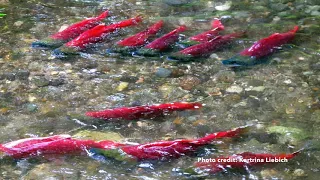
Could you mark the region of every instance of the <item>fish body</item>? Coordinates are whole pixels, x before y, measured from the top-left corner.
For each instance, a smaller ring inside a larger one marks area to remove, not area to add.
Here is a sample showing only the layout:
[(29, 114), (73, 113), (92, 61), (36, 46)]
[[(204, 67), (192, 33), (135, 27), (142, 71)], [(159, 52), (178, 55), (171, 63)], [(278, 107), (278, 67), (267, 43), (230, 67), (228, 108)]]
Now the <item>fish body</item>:
[(206, 42), (209, 41), (218, 35), (220, 31), (224, 30), (224, 27), (220, 20), (216, 19), (212, 21), (212, 29), (196, 35), (189, 38), (191, 40), (196, 41), (200, 43)]
[(247, 127), (241, 127), (231, 130), (213, 133), (201, 138), (195, 139), (184, 139), (169, 141), (161, 141), (134, 146), (126, 146), (121, 148), (123, 152), (138, 159), (139, 161), (144, 160), (160, 160), (174, 158), (178, 158), (185, 155), (189, 155), (193, 153), (199, 149), (197, 148), (210, 144), (215, 140), (223, 138), (227, 138), (235, 137), (247, 131)]
[(178, 43), (178, 44), (184, 48), (198, 44), (202, 43), (207, 42), (213, 39), (219, 35), (220, 31), (224, 30), (224, 26), (221, 22), (220, 20), (216, 19), (215, 18), (212, 22), (212, 29), (209, 30), (196, 35), (192, 36), (185, 40)]
[(18, 140), (3, 144), (0, 144), (0, 151), (6, 155), (18, 159), (45, 155), (74, 154), (80, 154), (88, 151), (92, 149), (94, 153), (98, 153), (110, 158), (121, 159), (134, 159), (135, 161), (146, 160), (157, 160), (173, 158), (177, 158), (186, 154), (194, 152), (199, 147), (209, 144), (216, 139), (228, 137), (235, 137), (245, 132), (245, 127), (241, 127), (232, 130), (210, 134), (202, 138), (191, 140), (186, 139), (170, 141), (161, 141), (137, 145), (119, 143), (107, 140), (101, 141), (87, 140), (75, 139), (68, 135), (58, 135), (46, 137), (32, 138), (27, 138)]
[(101, 24), (89, 30), (88, 30), (81, 34), (76, 38), (71, 41), (70, 41), (60, 48), (55, 50), (53, 54), (59, 57), (60, 56), (76, 54), (80, 51), (88, 47), (88, 46), (101, 41), (107, 36), (111, 33), (121, 28), (122, 28), (135, 25), (143, 20), (142, 19), (139, 15), (137, 17), (121, 21), (121, 22), (116, 23), (108, 25)]
[(130, 54), (137, 48), (142, 46), (145, 45), (150, 37), (155, 35), (163, 26), (163, 22), (164, 21), (160, 20), (149, 27), (143, 31), (124, 39), (117, 42), (115, 46), (112, 48), (107, 50), (108, 53), (113, 53)]
[(4, 155), (10, 156), (16, 159), (18, 159), (36, 156), (50, 154), (56, 154), (54, 155), (63, 154), (78, 154), (82, 152), (86, 152), (87, 149), (94, 148), (112, 148), (117, 146), (121, 144), (110, 141), (100, 141), (86, 140), (74, 139), (69, 135), (57, 135), (53, 136), (36, 138), (30, 138), (22, 139), (4, 144), (0, 144), (0, 152), (6, 153)]
[(242, 51), (237, 55), (229, 59), (221, 61), (224, 65), (233, 66), (247, 66), (256, 64), (260, 64), (259, 63), (258, 61), (271, 54), (282, 46), (282, 45), (287, 43), (293, 40), (297, 31), (299, 30), (299, 26), (295, 26), (293, 29), (287, 32), (283, 33), (275, 33), (254, 43), (251, 47), (246, 49)]
[(87, 112), (86, 115), (91, 117), (105, 119), (120, 118), (128, 120), (143, 118), (147, 118), (159, 116), (174, 111), (176, 111), (198, 109), (202, 107), (202, 103), (195, 103), (179, 102), (175, 102), (173, 103), (169, 103), (156, 105), (146, 106), (125, 107), (110, 109), (99, 111)]
[(168, 47), (177, 41), (178, 41), (179, 37), (179, 33), (180, 33), (186, 30), (186, 26), (183, 25), (166, 34), (161, 37), (156, 39), (142, 48), (137, 51), (136, 54), (140, 55), (149, 56), (153, 56), (167, 49), (168, 49)]
[[(150, 160), (166, 160), (192, 154), (196, 152), (199, 148), (209, 144), (218, 139), (225, 138), (230, 138), (238, 136), (242, 134), (247, 131), (247, 127), (242, 127), (231, 130), (213, 133), (201, 138), (195, 139), (182, 139), (170, 141), (161, 141), (150, 143), (143, 144), (139, 145), (130, 145), (119, 147), (118, 152), (116, 157), (118, 158), (122, 156), (125, 160), (129, 159), (137, 161)], [(105, 150), (96, 148), (94, 148), (94, 152), (104, 155), (105, 157), (114, 158), (114, 153), (110, 156), (109, 150)]]
[(150, 36), (154, 35), (161, 29), (163, 25), (163, 21), (161, 20), (151, 26), (147, 29), (134, 35), (124, 39), (118, 42), (117, 41), (117, 45), (121, 46), (125, 46), (134, 47), (144, 45), (147, 41)]
[(228, 43), (235, 38), (240, 37), (244, 34), (242, 33), (234, 33), (230, 34), (221, 36), (218, 36), (210, 41), (195, 45), (191, 46), (176, 53), (169, 55), (169, 58), (171, 58), (184, 61), (192, 60), (193, 58), (202, 57), (206, 57), (208, 56), (216, 50), (217, 50), (223, 46), (224, 45)]
[(86, 19), (84, 20), (71, 25), (62, 31), (54, 34), (40, 41), (37, 41), (32, 43), (32, 47), (51, 48), (56, 48), (73, 39), (80, 35), (82, 33), (96, 26), (108, 16), (108, 11), (105, 11), (97, 17)]

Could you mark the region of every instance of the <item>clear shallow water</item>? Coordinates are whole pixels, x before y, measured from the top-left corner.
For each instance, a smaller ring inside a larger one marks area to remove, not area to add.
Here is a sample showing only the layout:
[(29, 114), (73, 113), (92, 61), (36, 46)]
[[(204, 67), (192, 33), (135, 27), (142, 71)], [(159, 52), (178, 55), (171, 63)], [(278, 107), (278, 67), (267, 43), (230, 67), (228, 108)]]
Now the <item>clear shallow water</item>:
[[(226, 155), (248, 151), (259, 153), (268, 153), (291, 152), (303, 146), (308, 139), (319, 140), (319, 83), (320, 77), (319, 50), (319, 3), (315, 1), (239, 1), (233, 2), (228, 10), (218, 11), (225, 2), (197, 1), (30, 1), (26, 2), (12, 1), (1, 6), (1, 12), (8, 14), (0, 20), (0, 65), (1, 69), (0, 92), (0, 142), (7, 142), (21, 138), (59, 134), (75, 134), (85, 130), (102, 132), (109, 136), (116, 136), (117, 140), (143, 143), (168, 138), (189, 138), (200, 137), (207, 133), (228, 129), (251, 123), (257, 124), (246, 138), (234, 142), (225, 142), (216, 154), (205, 156)], [(247, 37), (216, 53), (204, 61), (181, 64), (173, 64), (160, 58), (107, 57), (103, 55), (104, 50), (120, 39), (143, 29), (149, 24), (159, 19), (165, 20), (164, 34), (177, 25), (185, 24), (190, 28), (184, 35), (189, 36), (210, 28), (210, 22), (213, 17), (220, 17), (226, 27), (226, 33), (243, 30), (247, 31)], [(197, 157), (185, 157), (167, 162), (144, 162), (137, 165), (133, 165), (111, 161), (100, 162), (85, 156), (74, 156), (44, 157), (19, 161), (1, 160), (0, 174), (5, 179), (43, 179), (51, 177), (58, 179), (153, 179), (182, 179), (186, 177), (173, 172), (173, 168), (186, 168), (196, 161)], [(113, 37), (100, 45), (87, 57), (75, 57), (68, 61), (51, 59), (51, 51), (30, 49), (30, 44), (35, 40), (44, 38), (57, 31), (60, 27), (100, 13), (103, 9), (111, 9), (112, 16), (108, 21), (117, 21), (140, 14), (144, 15), (146, 20), (143, 25), (125, 30), (122, 35)], [(83, 117), (85, 111), (116, 107), (169, 102), (173, 101), (199, 101), (207, 105), (199, 112), (181, 112), (151, 120), (144, 119), (137, 121), (108, 122)], [(220, 60), (229, 58), (256, 40), (276, 32), (285, 32), (297, 24), (301, 28), (291, 46), (287, 46), (282, 50), (272, 55), (268, 63), (239, 71), (234, 71), (221, 65)], [(253, 168), (247, 173), (233, 173), (219, 174), (209, 177), (215, 179), (272, 179), (319, 179), (319, 152), (313, 151), (300, 155), (288, 163)], [(289, 133), (271, 138), (270, 127), (283, 126)], [(177, 73), (173, 77), (163, 78), (157, 76), (155, 72), (161, 67)], [(119, 87), (121, 82), (127, 86)]]

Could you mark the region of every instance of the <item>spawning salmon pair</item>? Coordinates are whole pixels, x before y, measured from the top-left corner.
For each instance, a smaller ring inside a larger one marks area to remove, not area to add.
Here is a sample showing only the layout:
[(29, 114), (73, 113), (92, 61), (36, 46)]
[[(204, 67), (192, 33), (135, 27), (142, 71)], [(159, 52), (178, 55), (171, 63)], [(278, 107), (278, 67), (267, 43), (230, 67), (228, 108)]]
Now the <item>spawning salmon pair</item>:
[[(79, 155), (86, 153), (94, 158), (98, 156), (131, 163), (148, 160), (164, 161), (165, 160), (175, 159), (186, 155), (190, 156), (194, 155), (202, 148), (213, 143), (217, 140), (225, 138), (236, 138), (248, 132), (250, 126), (244, 126), (235, 129), (213, 133), (197, 139), (181, 139), (169, 141), (158, 141), (150, 143), (138, 144), (116, 142), (108, 140), (99, 141), (76, 139), (69, 135), (58, 135), (46, 137), (28, 138), (0, 144), (0, 152), (3, 156), (18, 159), (40, 156), (51, 155), (63, 155), (68, 154)], [(246, 152), (226, 157), (219, 157), (212, 160), (214, 161), (207, 161), (194, 163), (190, 168), (183, 170), (184, 175), (208, 173), (213, 174), (224, 171), (228, 168), (245, 168), (249, 166), (261, 165), (268, 163), (276, 163), (290, 160), (301, 152), (299, 151), (288, 154), (258, 154)], [(184, 103), (176, 102), (171, 103), (156, 105), (118, 108), (95, 112), (86, 112), (87, 116), (106, 119), (121, 118), (128, 120), (157, 116), (169, 112), (181, 110), (194, 110), (202, 108), (202, 104), (198, 103)], [(252, 162), (250, 159), (254, 159)]]
[[(0, 151), (3, 155), (17, 159), (49, 155), (61, 155), (66, 154), (79, 155), (86, 153), (93, 157), (98, 156), (113, 159), (117, 161), (132, 163), (147, 160), (156, 160), (160, 161), (179, 158), (179, 157), (187, 155), (194, 155), (200, 148), (213, 143), (213, 142), (222, 138), (231, 138), (239, 136), (248, 131), (248, 127), (240, 127), (231, 130), (213, 133), (197, 139), (183, 139), (168, 141), (159, 141), (151, 143), (139, 144), (130, 144), (122, 143), (106, 140), (100, 141), (76, 139), (73, 138), (69, 135), (58, 135), (46, 137), (19, 139), (21, 140), (14, 141), (0, 145)], [(212, 159), (208, 159), (198, 158), (198, 162), (194, 163), (190, 168), (183, 170), (183, 175), (213, 174), (230, 169), (244, 169), (248, 167), (253, 166), (273, 163), (286, 162), (302, 152), (301, 150), (287, 154), (259, 154), (247, 152), (224, 157), (220, 157)]]
[[(233, 39), (241, 37), (245, 33), (235, 33), (224, 35), (219, 35), (220, 31), (224, 30), (224, 27), (220, 21), (216, 19), (212, 22), (212, 29), (191, 37), (186, 40), (178, 42), (180, 33), (186, 30), (186, 26), (181, 26), (162, 36), (149, 43), (150, 38), (156, 35), (163, 26), (163, 20), (157, 22), (145, 30), (134, 35), (117, 42), (115, 46), (107, 50), (108, 53), (120, 53), (125, 55), (132, 54), (142, 56), (156, 56), (160, 53), (166, 52), (175, 42), (181, 45), (185, 48), (178, 52), (169, 54), (167, 58), (179, 61), (191, 61), (203, 57), (207, 57), (215, 51), (221, 48), (226, 44), (230, 43)], [(33, 42), (32, 47), (58, 48), (52, 53), (58, 57), (64, 57), (72, 55), (77, 55), (81, 51), (97, 43), (102, 41), (112, 33), (119, 29), (135, 25), (143, 20), (140, 16), (108, 25), (100, 24), (108, 15), (108, 10), (97, 17), (88, 19), (74, 24), (66, 29), (51, 36), (41, 41)], [(276, 49), (289, 42), (293, 39), (299, 27), (296, 25), (293, 29), (285, 33), (275, 33), (254, 43), (252, 46), (244, 50), (232, 58), (222, 61), (222, 64), (230, 66), (246, 66), (258, 64), (261, 59), (273, 53)]]

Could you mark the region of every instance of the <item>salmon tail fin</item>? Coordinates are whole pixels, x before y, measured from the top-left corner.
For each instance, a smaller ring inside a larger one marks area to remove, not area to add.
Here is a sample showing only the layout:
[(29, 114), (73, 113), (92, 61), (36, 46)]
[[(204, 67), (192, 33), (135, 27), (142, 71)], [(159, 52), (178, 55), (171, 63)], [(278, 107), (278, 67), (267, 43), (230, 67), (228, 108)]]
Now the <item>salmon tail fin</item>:
[(248, 126), (243, 126), (233, 129), (225, 131), (222, 131), (210, 134), (204, 137), (200, 138), (195, 141), (197, 143), (207, 144), (212, 142), (213, 141), (217, 139), (226, 138), (231, 138), (240, 136), (248, 132), (249, 132), (250, 128), (253, 125), (246, 125)]
[(303, 146), (303, 147), (295, 151), (289, 155), (292, 158), (301, 153), (307, 151), (319, 151), (320, 149), (320, 144), (319, 140), (310, 140), (306, 142)]
[(138, 15), (133, 18), (136, 23), (137, 24), (141, 22), (142, 22), (143, 18), (144, 17), (140, 14)]
[(179, 33), (184, 31), (188, 28), (184, 25), (179, 26), (176, 30), (178, 34)]
[(294, 26), (294, 28), (289, 32), (295, 33), (299, 30), (299, 26)]
[(297, 151), (295, 152), (308, 151), (319, 151), (320, 149), (320, 141), (318, 140), (310, 140), (306, 142), (302, 148), (301, 148)]

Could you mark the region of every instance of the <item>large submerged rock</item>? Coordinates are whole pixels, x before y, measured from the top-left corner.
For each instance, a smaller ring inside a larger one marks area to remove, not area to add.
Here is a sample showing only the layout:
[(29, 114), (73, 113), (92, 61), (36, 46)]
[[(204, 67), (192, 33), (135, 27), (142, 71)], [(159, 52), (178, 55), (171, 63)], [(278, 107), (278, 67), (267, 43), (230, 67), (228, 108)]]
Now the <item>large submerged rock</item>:
[(75, 138), (84, 139), (89, 139), (97, 141), (105, 140), (120, 141), (123, 139), (123, 136), (117, 133), (113, 132), (100, 132), (96, 131), (82, 130), (84, 131), (80, 131), (72, 136)]

